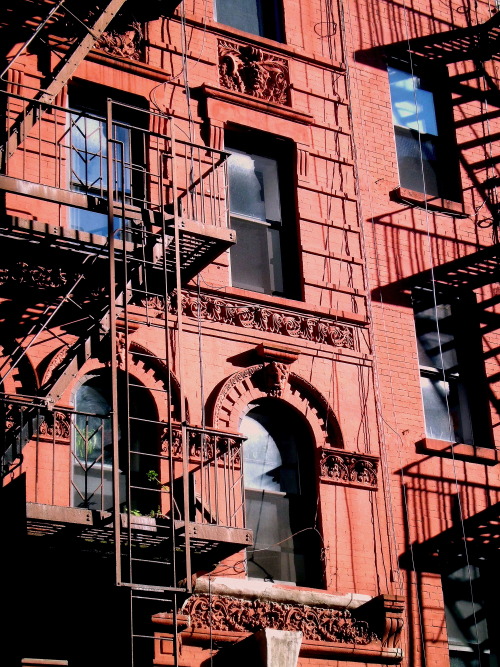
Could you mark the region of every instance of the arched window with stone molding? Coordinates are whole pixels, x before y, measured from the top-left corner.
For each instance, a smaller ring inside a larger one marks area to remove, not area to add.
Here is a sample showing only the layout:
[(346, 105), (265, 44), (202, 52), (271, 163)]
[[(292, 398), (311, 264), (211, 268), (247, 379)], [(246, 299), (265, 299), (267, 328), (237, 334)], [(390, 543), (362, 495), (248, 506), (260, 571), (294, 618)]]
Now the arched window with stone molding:
[(284, 582), (313, 587), (323, 586), (323, 570), (321, 560), (321, 539), (319, 531), (317, 496), (314, 469), (314, 453), (311, 432), (304, 418), (291, 406), (278, 398), (263, 398), (250, 403), (240, 423), (240, 430), (246, 438), (243, 448), (246, 521), (248, 528), (253, 530), (254, 544), (247, 552), (247, 568), (249, 577), (272, 582)]

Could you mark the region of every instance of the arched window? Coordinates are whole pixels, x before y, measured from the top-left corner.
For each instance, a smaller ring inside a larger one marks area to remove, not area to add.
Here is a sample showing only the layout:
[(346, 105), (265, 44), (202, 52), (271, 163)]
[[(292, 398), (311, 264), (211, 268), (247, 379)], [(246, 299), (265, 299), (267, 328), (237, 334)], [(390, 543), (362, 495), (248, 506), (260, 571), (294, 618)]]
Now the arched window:
[[(78, 388), (75, 395), (75, 412), (73, 423), (72, 476), (73, 506), (107, 511), (113, 506), (112, 467), (111, 394), (110, 379), (107, 373), (89, 376)], [(129, 386), (130, 396), (130, 413), (127, 425), (125, 396), (120, 387), (124, 387), (124, 374), (119, 373), (119, 399), (118, 413), (119, 417), (120, 478), (120, 497), (122, 505), (129, 502), (131, 511), (145, 515), (157, 509), (157, 495), (147, 490), (151, 486), (148, 471), (157, 471), (158, 437), (157, 414), (153, 401), (147, 389), (135, 382)], [(127, 470), (130, 478), (130, 494), (127, 502)]]
[(281, 581), (310, 586), (322, 586), (322, 569), (320, 565), (320, 538), (317, 529), (317, 510), (312, 443), (310, 433), (304, 421), (293, 408), (276, 399), (264, 399), (250, 405), (249, 410), (241, 421), (240, 430), (247, 438), (244, 444), (244, 470), (246, 514), (247, 526), (253, 530), (255, 544), (248, 551), (248, 573), (250, 577), (273, 581)]

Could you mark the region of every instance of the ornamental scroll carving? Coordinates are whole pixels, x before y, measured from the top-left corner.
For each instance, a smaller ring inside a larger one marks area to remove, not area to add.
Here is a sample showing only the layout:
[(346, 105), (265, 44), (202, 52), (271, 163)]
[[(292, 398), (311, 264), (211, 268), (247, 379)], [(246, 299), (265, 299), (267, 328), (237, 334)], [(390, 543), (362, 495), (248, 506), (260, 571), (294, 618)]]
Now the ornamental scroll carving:
[(212, 629), (212, 631), (255, 632), (262, 629), (293, 630), (302, 632), (304, 641), (336, 642), (350, 644), (366, 645), (378, 639), (371, 631), (367, 622), (354, 619), (348, 610), (315, 607), (297, 604), (293, 605), (261, 600), (244, 600), (227, 596), (198, 594), (189, 597), (181, 613), (189, 615), (192, 629)]
[(376, 457), (326, 448), (322, 448), (320, 462), (320, 473), (322, 478), (343, 485), (356, 485), (375, 490), (378, 484), (378, 461)]
[(142, 56), (143, 31), (140, 23), (134, 21), (129, 24), (118, 29), (107, 31), (96, 41), (95, 48), (112, 55), (135, 60), (140, 60)]
[[(354, 335), (352, 327), (327, 320), (303, 314), (293, 314), (269, 307), (230, 300), (223, 299), (217, 296), (203, 294), (199, 296), (196, 292), (186, 292), (182, 293), (182, 311), (184, 315), (195, 318), (199, 316), (203, 319), (214, 322), (283, 335), (289, 337), (354, 350)], [(141, 305), (158, 312), (158, 317), (164, 317), (165, 306), (163, 301), (159, 296), (141, 300)], [(167, 304), (168, 312), (175, 314), (177, 310), (177, 301), (174, 294)]]
[(218, 46), (219, 62), (219, 78), (221, 86), (233, 91), (247, 94), (263, 100), (280, 104), (290, 105), (290, 87), (288, 62), (284, 59), (266, 52), (259, 48), (223, 40), (219, 40)]
[[(217, 459), (222, 464), (228, 455), (234, 465), (239, 465), (241, 461), (241, 449), (243, 438), (235, 435), (225, 435), (197, 430), (193, 430), (188, 427), (187, 432), (187, 441), (189, 452), (189, 459), (192, 461), (200, 461), (211, 462)], [(182, 437), (180, 427), (174, 426), (172, 429), (172, 456), (177, 457), (182, 457)], [(165, 430), (162, 447), (163, 452), (169, 454), (170, 447), (168, 443), (169, 435), (168, 429)]]

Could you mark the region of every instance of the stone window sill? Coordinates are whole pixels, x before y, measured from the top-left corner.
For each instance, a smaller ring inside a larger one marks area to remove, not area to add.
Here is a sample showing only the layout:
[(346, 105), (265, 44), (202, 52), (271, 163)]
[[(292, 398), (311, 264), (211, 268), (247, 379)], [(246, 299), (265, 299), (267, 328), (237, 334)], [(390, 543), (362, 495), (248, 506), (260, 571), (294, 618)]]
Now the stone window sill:
[(482, 447), (428, 438), (424, 438), (417, 442), (417, 451), (432, 454), (446, 458), (492, 466), (497, 464), (500, 460), (500, 452), (493, 448)]
[(432, 195), (427, 195), (423, 193), (400, 187), (397, 187), (390, 192), (390, 198), (394, 201), (408, 204), (415, 207), (426, 208), (430, 210), (445, 213), (457, 217), (461, 217), (465, 218), (470, 216), (470, 211), (463, 203), (445, 199)]

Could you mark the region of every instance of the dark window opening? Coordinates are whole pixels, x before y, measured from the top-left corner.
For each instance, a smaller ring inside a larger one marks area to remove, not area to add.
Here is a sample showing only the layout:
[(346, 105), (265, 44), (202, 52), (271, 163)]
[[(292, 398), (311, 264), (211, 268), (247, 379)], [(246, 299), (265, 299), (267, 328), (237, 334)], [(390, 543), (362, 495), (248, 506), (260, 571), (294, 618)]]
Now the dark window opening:
[(216, 19), (218, 22), (243, 31), (278, 41), (284, 41), (283, 36), (283, 32), (280, 0), (216, 0)]
[(461, 201), (460, 181), (456, 143), (452, 130), (453, 124), (450, 101), (442, 90), (426, 78), (392, 67), (388, 67), (400, 186), (407, 189), (454, 201)]
[(288, 141), (276, 139), (270, 136), (251, 132), (246, 133), (226, 132), (226, 148), (231, 154), (228, 161), (228, 166), (231, 224), (237, 235), (237, 242), (230, 250), (231, 280), (233, 286), (261, 293), (300, 298), (300, 282), (298, 266), (297, 233), (294, 202), (292, 196), (294, 179), (291, 167), (294, 162), (293, 145)]
[(451, 667), (498, 667), (498, 662), (491, 648), (488, 629), (489, 621), (495, 621), (488, 618), (487, 592), (480, 568), (474, 565), (469, 565), (458, 569), (453, 572), (442, 577), (443, 595), (445, 606), (450, 662)]
[(251, 405), (240, 426), (240, 430), (247, 438), (244, 444), (244, 469), (246, 520), (254, 535), (254, 545), (247, 553), (248, 576), (270, 581), (281, 581), (316, 587), (322, 586), (321, 548), (320, 537), (317, 528), (317, 510), (311, 437), (302, 419), (292, 408), (277, 400), (265, 399)]
[(492, 445), (490, 420), (486, 392), (486, 381), (482, 356), (480, 332), (474, 314), (477, 306), (473, 294), (436, 294), (436, 304), (432, 290), (416, 289), (413, 293), (413, 300), (420, 369), (422, 395), (427, 437), (435, 439), (487, 447)]

